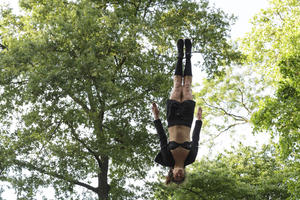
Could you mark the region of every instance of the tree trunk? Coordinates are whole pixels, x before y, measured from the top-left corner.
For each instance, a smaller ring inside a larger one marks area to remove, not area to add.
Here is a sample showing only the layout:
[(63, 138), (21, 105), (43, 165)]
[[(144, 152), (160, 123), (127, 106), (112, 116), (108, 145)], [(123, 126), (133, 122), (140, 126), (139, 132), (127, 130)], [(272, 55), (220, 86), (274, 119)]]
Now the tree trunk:
[(98, 199), (101, 200), (108, 200), (109, 191), (108, 178), (107, 179), (108, 171), (108, 164), (109, 158), (106, 156), (105, 156), (101, 158), (100, 170), (98, 174)]

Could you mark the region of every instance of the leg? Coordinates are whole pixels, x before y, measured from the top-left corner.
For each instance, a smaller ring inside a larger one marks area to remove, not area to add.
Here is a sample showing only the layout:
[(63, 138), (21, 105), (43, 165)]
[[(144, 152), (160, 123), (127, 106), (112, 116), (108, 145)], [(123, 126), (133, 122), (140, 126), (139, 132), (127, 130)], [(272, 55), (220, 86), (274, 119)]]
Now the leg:
[(177, 46), (178, 54), (176, 66), (175, 71), (175, 75), (181, 76), (183, 75), (182, 71), (183, 73), (182, 65), (183, 55), (183, 51), (184, 41), (181, 39), (180, 38), (177, 42)]
[(183, 51), (184, 41), (181, 39), (180, 38), (177, 42), (178, 55), (174, 78), (174, 84), (173, 89), (171, 94), (170, 99), (175, 100), (180, 102), (182, 98), (182, 67)]
[(170, 99), (175, 100), (181, 102), (182, 96), (182, 76), (180, 75), (175, 75), (174, 78), (174, 84), (173, 89), (171, 93)]
[(183, 96), (182, 101), (189, 100), (193, 100), (191, 85), (192, 85), (192, 76), (184, 76), (184, 85), (182, 91), (183, 89)]
[(192, 76), (191, 55), (191, 51), (192, 47), (191, 40), (189, 39), (185, 39), (185, 48), (186, 46), (185, 50), (186, 58), (186, 63), (184, 72), (184, 76)]
[(192, 76), (191, 55), (191, 51), (192, 45), (190, 40), (188, 39), (185, 40), (186, 54), (186, 63), (184, 73), (184, 78), (183, 95), (183, 101), (186, 100), (193, 100), (191, 85), (192, 85)]

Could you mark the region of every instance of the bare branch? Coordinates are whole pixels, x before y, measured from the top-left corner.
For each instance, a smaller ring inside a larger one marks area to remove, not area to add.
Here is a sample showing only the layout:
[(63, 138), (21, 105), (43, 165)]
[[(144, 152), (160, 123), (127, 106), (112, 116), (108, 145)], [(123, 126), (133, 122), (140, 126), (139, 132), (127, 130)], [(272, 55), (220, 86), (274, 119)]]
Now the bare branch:
[(228, 126), (224, 129), (222, 130), (216, 135), (208, 140), (202, 142), (202, 144), (208, 142), (212, 141), (216, 139), (218, 137), (223, 133), (236, 126), (245, 124), (248, 122), (243, 122), (241, 123), (235, 123)]
[(226, 115), (230, 116), (231, 117), (236, 121), (243, 121), (248, 122), (249, 120), (242, 116), (236, 115), (228, 112), (223, 108), (211, 105), (206, 102), (204, 98), (202, 98), (202, 99), (206, 105), (210, 107), (215, 109), (220, 110)]
[(241, 125), (246, 123), (247, 122), (244, 122), (240, 123), (235, 123), (228, 126), (224, 129), (220, 131), (217, 135), (212, 138), (212, 140), (218, 137), (223, 133), (236, 126)]
[(244, 102), (244, 98), (242, 90), (239, 88), (238, 89), (241, 94), (241, 103), (245, 109), (246, 109), (249, 114), (252, 113), (250, 111)]

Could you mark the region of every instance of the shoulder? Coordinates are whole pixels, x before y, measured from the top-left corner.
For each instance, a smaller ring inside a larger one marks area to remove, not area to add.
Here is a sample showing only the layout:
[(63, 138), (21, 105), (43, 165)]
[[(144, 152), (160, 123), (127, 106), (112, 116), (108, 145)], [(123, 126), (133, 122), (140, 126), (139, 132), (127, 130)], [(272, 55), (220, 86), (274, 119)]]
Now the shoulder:
[(191, 164), (195, 161), (198, 151), (198, 146), (193, 146), (190, 151), (188, 156), (187, 157), (185, 161), (185, 166)]
[(159, 164), (164, 166), (173, 167), (174, 165), (174, 161), (173, 157), (171, 153), (168, 149), (169, 148), (163, 148), (157, 155), (155, 158), (155, 162)]

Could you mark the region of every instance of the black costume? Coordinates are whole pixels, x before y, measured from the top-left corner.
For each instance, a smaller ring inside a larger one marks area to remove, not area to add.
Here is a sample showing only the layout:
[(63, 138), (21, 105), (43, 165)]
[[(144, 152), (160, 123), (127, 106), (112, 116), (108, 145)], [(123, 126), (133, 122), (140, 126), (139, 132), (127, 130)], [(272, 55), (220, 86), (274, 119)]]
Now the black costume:
[(173, 141), (167, 142), (167, 138), (160, 119), (158, 119), (154, 121), (154, 123), (155, 127), (159, 136), (160, 142), (161, 151), (159, 153), (155, 158), (155, 162), (164, 166), (173, 167), (174, 167), (175, 161), (172, 155), (171, 151), (179, 146), (181, 146), (186, 149), (190, 150), (190, 151), (184, 163), (184, 166), (188, 165), (194, 162), (198, 152), (198, 145), (200, 132), (202, 125), (202, 121), (200, 120), (196, 120), (196, 123), (193, 132), (192, 138), (192, 142), (186, 142), (182, 144), (179, 144)]
[[(164, 166), (174, 167), (175, 161), (172, 155), (171, 150), (173, 150), (180, 146), (190, 151), (184, 163), (184, 166), (188, 165), (194, 162), (198, 152), (198, 146), (199, 136), (202, 124), (202, 120), (197, 120), (195, 125), (192, 138), (192, 142), (186, 142), (179, 144), (174, 141), (167, 142), (167, 138), (165, 132), (161, 123), (160, 119), (153, 121), (160, 139), (161, 150), (155, 159), (155, 162)], [(195, 105), (195, 101), (191, 100), (186, 100), (182, 102), (177, 102), (179, 101), (169, 99), (167, 102), (167, 117), (168, 127), (179, 125), (183, 125), (188, 127), (192, 126)], [(192, 45), (190, 40), (188, 39), (185, 40), (179, 39), (177, 43), (178, 53), (177, 62), (175, 70), (175, 75), (182, 76), (192, 76), (191, 61), (191, 51)], [(184, 73), (182, 74), (183, 47), (185, 44), (186, 50), (186, 63)]]
[(176, 125), (184, 125), (190, 127), (191, 127), (193, 120), (194, 111), (195, 105), (195, 101), (191, 100), (186, 100), (182, 102), (177, 102), (179, 101), (169, 99), (168, 101), (167, 99), (167, 117), (168, 127), (170, 127)]

